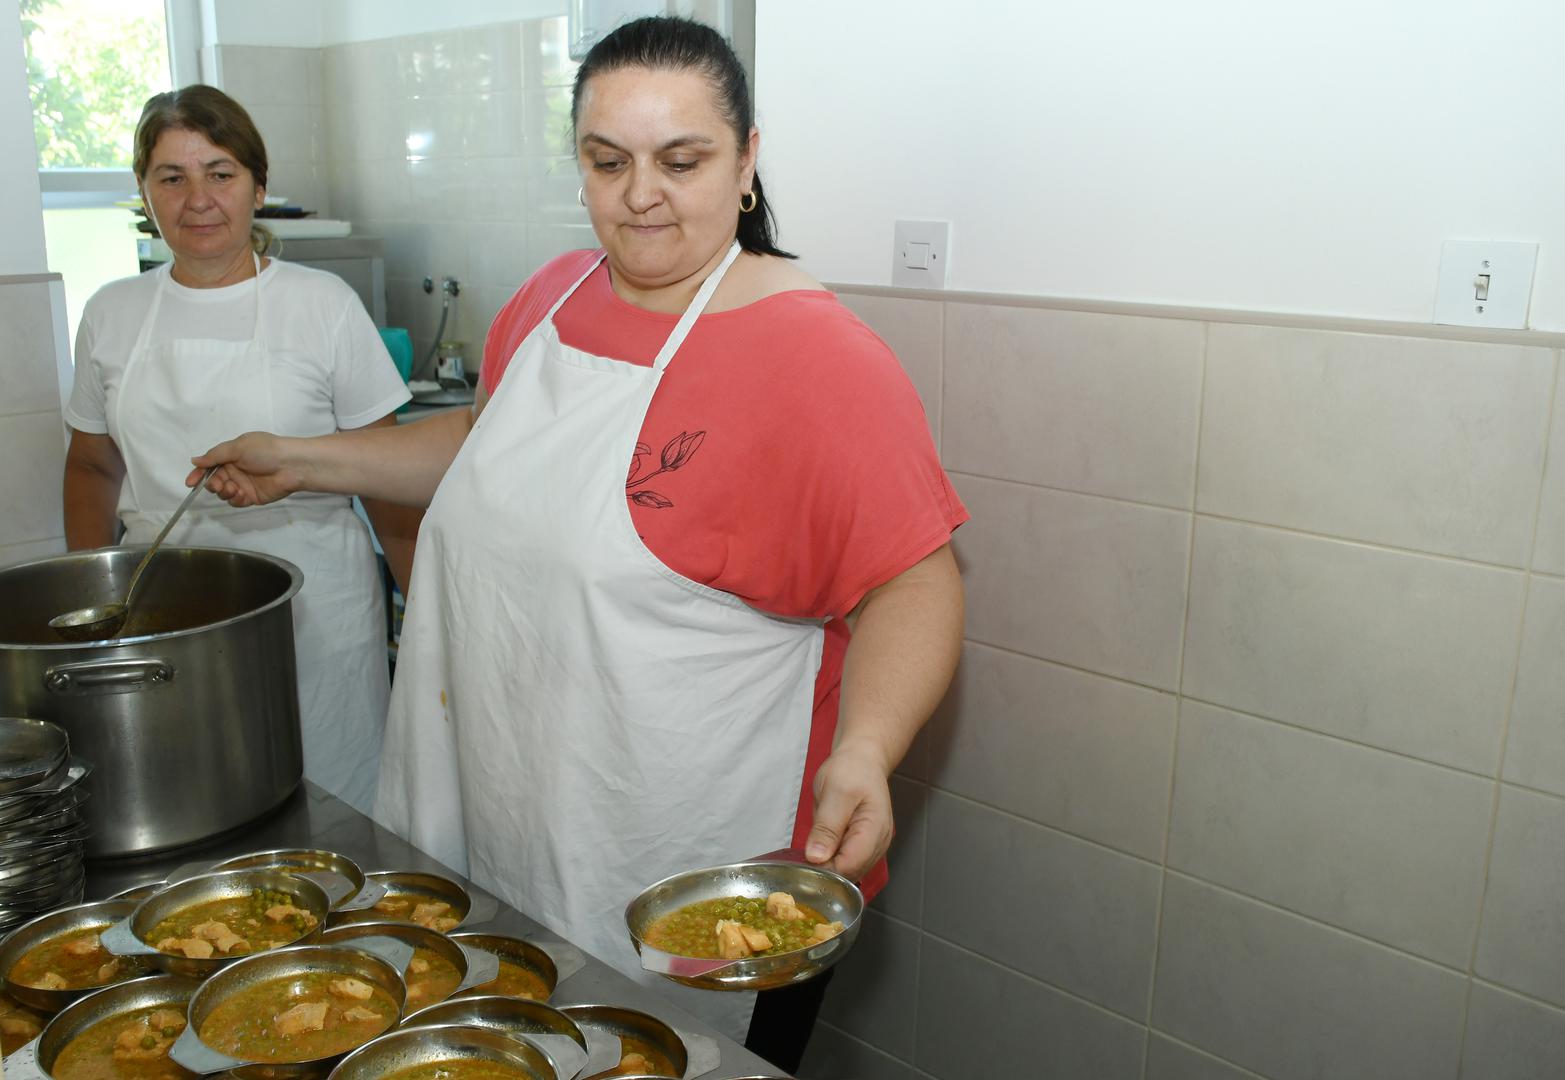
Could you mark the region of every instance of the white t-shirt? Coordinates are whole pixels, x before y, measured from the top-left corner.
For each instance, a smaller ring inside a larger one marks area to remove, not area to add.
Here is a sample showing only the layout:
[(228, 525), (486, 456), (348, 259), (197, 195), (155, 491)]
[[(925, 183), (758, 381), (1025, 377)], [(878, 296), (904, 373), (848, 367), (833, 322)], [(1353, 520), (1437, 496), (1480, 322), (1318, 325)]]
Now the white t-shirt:
[[(327, 272), (272, 259), (259, 276), (265, 314), (259, 337), (273, 358), (273, 378), (287, 386), (274, 400), (289, 406), (276, 417), (278, 435), (311, 436), (364, 426), (394, 411), (411, 397), (358, 295), (341, 278)], [(85, 305), (76, 340), (74, 386), (63, 416), (71, 427), (89, 434), (108, 434), (108, 418), (128, 358), (153, 299), (159, 276), (168, 277), (170, 265), (104, 285)], [(215, 289), (193, 289), (168, 278), (149, 343), (188, 338), (247, 341), (255, 334), (256, 286), (254, 279)]]

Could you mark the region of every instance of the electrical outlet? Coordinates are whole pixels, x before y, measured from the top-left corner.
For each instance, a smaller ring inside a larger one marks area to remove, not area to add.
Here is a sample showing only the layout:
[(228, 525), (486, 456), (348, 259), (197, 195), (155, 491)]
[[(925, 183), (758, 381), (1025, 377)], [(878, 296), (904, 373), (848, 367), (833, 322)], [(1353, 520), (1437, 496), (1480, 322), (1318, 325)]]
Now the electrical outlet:
[(895, 225), (892, 282), (897, 287), (936, 289), (946, 288), (948, 278), (950, 226), (948, 222), (898, 221)]
[(1433, 322), (1443, 324), (1518, 329), (1525, 329), (1538, 248), (1536, 243), (1486, 241), (1446, 241), (1442, 249)]

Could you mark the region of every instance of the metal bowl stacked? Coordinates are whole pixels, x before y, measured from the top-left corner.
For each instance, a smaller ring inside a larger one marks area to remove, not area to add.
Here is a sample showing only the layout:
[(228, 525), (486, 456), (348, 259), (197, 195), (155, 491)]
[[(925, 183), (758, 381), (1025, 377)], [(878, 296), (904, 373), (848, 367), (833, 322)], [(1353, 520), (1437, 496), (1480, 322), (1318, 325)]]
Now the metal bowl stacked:
[(84, 881), (84, 843), (88, 831), (80, 811), (86, 795), (82, 783), (91, 767), (70, 758), (68, 737), (63, 729), (52, 723), (30, 719), (0, 718), (0, 936), (45, 911), (82, 901)]

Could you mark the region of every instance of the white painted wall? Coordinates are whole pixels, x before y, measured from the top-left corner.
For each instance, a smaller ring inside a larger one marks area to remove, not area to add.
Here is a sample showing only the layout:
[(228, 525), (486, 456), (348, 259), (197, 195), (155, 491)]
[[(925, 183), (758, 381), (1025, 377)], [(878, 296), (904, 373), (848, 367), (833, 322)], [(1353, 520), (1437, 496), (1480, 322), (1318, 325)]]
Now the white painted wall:
[(37, 157), (18, 10), (15, 4), (0, 9), (0, 239), (0, 276), (43, 273), (47, 269)]
[(204, 44), (300, 47), (318, 47), (561, 14), (566, 12), (567, 0), (265, 0), (203, 0)]
[(763, 173), (780, 215), (784, 240), (817, 276), (846, 283), (889, 284), (894, 219), (952, 221), (951, 288), (1430, 322), (1440, 246), (1447, 238), (1532, 240), (1541, 243), (1530, 326), (1565, 331), (1565, 83), (1565, 4), (1555, 0), (1491, 0), (1479, 9), (1459, 0), (1045, 0), (959, 5), (919, 0), (758, 0), (756, 42)]

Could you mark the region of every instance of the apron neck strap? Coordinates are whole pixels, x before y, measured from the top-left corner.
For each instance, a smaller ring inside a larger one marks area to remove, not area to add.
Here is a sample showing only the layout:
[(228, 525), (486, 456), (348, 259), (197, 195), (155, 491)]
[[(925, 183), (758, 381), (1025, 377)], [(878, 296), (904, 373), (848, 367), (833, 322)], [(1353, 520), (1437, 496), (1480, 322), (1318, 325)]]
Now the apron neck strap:
[[(173, 260), (154, 271), (158, 276), (152, 301), (138, 331), (132, 350), (134, 352), (144, 348), (149, 344), (167, 282), (172, 280)], [(253, 279), (255, 315), (251, 342), (259, 341), (262, 327), (260, 256), (252, 250), (252, 256), (255, 273)]]
[(660, 372), (665, 369), (712, 297), (724, 276), (742, 250), (737, 238), (731, 245), (723, 260), (705, 280), (653, 362), (653, 369)]

